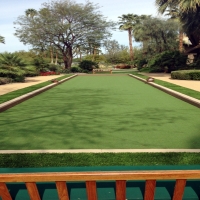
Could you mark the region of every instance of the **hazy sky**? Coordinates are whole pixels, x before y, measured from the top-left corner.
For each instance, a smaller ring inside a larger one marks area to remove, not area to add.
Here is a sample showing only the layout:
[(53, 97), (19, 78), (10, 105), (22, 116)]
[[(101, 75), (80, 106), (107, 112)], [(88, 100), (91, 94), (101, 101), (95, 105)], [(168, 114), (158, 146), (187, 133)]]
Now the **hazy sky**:
[[(32, 0), (34, 1), (26, 0), (0, 0), (0, 35), (5, 37), (6, 44), (0, 44), (0, 52), (9, 51), (7, 52), (12, 52), (20, 50), (27, 50), (31, 47), (25, 46), (20, 42), (18, 38), (14, 36), (14, 26), (13, 22), (16, 21), (17, 17), (24, 14), (24, 11), (29, 8), (33, 8), (37, 10), (37, 9), (41, 8), (41, 4), (49, 0)], [(101, 13), (106, 17), (111, 20), (118, 21), (118, 17), (122, 15), (122, 14), (126, 14), (131, 13), (140, 15), (143, 14), (149, 14), (156, 16), (157, 14), (157, 10), (154, 4), (155, 0), (90, 0), (91, 2), (99, 4)], [(114, 31), (113, 34), (112, 39), (118, 40), (120, 44), (128, 45), (128, 36), (127, 32), (123, 31)], [(84, 3), (86, 0), (75, 0), (79, 3)]]

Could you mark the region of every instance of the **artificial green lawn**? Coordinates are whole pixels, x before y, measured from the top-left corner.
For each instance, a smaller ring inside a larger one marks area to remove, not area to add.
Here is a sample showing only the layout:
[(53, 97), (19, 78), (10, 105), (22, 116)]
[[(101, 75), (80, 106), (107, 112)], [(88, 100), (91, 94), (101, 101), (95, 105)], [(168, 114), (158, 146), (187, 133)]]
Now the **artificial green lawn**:
[(0, 133), (0, 149), (150, 149), (177, 148), (184, 149), (200, 148), (200, 130), (199, 109), (189, 104), (175, 98), (149, 85), (128, 76), (79, 76), (16, 106), (0, 114), (0, 126), (2, 131)]
[(93, 166), (150, 166), (155, 165), (153, 166), (168, 165), (200, 165), (200, 158), (199, 153), (82, 153), (72, 154), (68, 153), (58, 154), (37, 154), (31, 153), (33, 154), (0, 154), (0, 168), (10, 168), (33, 167), (70, 167)]

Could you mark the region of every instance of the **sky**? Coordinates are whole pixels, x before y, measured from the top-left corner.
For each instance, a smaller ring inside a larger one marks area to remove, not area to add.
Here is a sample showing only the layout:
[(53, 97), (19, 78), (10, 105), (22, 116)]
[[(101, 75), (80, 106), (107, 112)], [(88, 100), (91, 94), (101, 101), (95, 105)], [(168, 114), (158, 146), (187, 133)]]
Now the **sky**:
[[(23, 45), (15, 35), (14, 37), (14, 22), (19, 16), (24, 14), (26, 9), (32, 8), (37, 10), (41, 8), (42, 3), (51, 1), (49, 0), (32, 0), (34, 1), (26, 0), (0, 0), (0, 35), (5, 37), (5, 44), (0, 44), (0, 53), (7, 51), (8, 52), (13, 52), (23, 50), (28, 51), (32, 46)], [(157, 10), (155, 4), (155, 0), (91, 0), (89, 1), (100, 6), (99, 10), (108, 20), (112, 20), (116, 22), (118, 21), (118, 17), (124, 14), (136, 14), (140, 15), (144, 14), (148, 15), (157, 16)], [(128, 45), (128, 33), (125, 31), (121, 31), (117, 30), (112, 33), (112, 40), (118, 40), (119, 44)], [(78, 3), (85, 3), (85, 0), (74, 0)]]

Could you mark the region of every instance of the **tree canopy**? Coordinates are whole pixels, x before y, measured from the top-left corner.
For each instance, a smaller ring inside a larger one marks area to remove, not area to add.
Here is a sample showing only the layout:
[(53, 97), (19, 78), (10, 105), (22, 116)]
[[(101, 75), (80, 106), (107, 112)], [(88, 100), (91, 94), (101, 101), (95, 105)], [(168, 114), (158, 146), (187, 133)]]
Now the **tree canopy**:
[(192, 44), (192, 45), (188, 51), (186, 52), (190, 52), (192, 50), (197, 50), (198, 57), (199, 55), (200, 57), (200, 48), (199, 44), (200, 38), (200, 26), (199, 22), (200, 18), (200, 0), (156, 0), (155, 2), (158, 7), (158, 11), (162, 14), (168, 10), (169, 10), (173, 8), (178, 14), (179, 12), (178, 17), (179, 19), (182, 24), (183, 29), (189, 38)]
[(77, 3), (71, 0), (61, 0), (59, 1), (51, 1), (43, 4), (41, 9), (39, 9), (36, 13), (34, 9), (28, 9), (25, 14), (26, 15), (19, 16), (15, 23), (17, 25), (15, 35), (25, 44), (32, 45), (30, 46), (44, 48), (53, 45), (62, 55), (65, 66), (65, 68), (70, 68), (74, 54), (77, 52), (77, 48), (81, 48), (79, 47), (82, 46), (88, 45), (88, 37), (93, 43), (97, 43), (100, 39), (108, 37), (110, 34), (110, 30), (114, 27), (114, 23), (107, 21), (105, 17), (98, 11), (99, 6), (88, 1), (85, 4)]

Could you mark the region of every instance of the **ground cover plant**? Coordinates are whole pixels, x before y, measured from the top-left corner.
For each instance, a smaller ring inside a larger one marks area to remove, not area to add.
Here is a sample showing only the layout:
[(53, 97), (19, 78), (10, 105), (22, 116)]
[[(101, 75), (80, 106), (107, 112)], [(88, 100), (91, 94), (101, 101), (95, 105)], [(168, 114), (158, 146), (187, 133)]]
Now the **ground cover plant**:
[[(48, 81), (41, 83), (31, 86), (21, 89), (15, 91), (2, 95), (1, 94), (0, 103), (3, 103), (10, 100), (20, 96), (28, 93), (41, 88), (46, 86), (50, 84), (52, 84), (52, 82), (51, 81)], [(66, 75), (65, 75), (58, 78), (55, 79), (57, 80), (61, 80), (70, 76), (70, 74)], [(52, 78), (53, 80), (53, 75)]]
[(4, 132), (0, 139), (0, 148), (3, 149), (118, 149), (119, 147), (123, 149), (136, 149), (157, 148), (155, 149), (176, 148), (197, 149), (200, 147), (199, 132), (199, 109), (173, 97), (131, 77), (127, 76), (79, 76), (54, 88), (14, 107), (0, 114), (0, 125)]
[(38, 154), (32, 153), (34, 154), (0, 154), (0, 167), (3, 168), (41, 167), (71, 167), (94, 166), (148, 166), (155, 165), (153, 166), (162, 165), (200, 165), (200, 158), (199, 153), (76, 153), (48, 154)]

